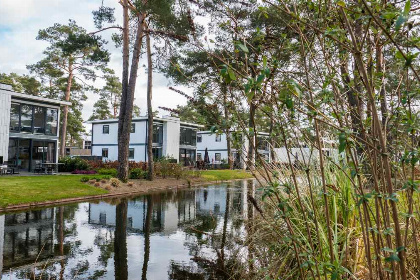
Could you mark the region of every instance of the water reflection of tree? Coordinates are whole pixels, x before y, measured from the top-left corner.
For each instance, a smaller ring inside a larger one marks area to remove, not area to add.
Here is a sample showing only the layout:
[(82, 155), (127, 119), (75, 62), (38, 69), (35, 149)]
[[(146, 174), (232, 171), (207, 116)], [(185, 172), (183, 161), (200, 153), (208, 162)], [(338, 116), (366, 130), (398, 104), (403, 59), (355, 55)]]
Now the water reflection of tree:
[(150, 254), (150, 240), (151, 224), (153, 209), (153, 203), (152, 196), (148, 194), (147, 199), (147, 210), (144, 228), (144, 255), (143, 259), (142, 276), (142, 280), (146, 280), (147, 278), (147, 271)]
[[(238, 233), (238, 228), (235, 228), (236, 224), (232, 220), (231, 216), (232, 206), (235, 213), (238, 209), (236, 205), (231, 204), (231, 196), (234, 195), (237, 204), (239, 197), (232, 194), (230, 189), (226, 188), (226, 208), (222, 220), (221, 216), (213, 215), (212, 213), (202, 214), (197, 214), (194, 222), (183, 224), (184, 230), (187, 234), (196, 237), (185, 243), (189, 248), (194, 263), (190, 264), (180, 263), (172, 260), (169, 271), (169, 278), (174, 280), (183, 279), (234, 279), (233, 271), (236, 264), (236, 259), (229, 257), (226, 251), (234, 248), (230, 245), (228, 241), (233, 241)], [(214, 251), (215, 257), (211, 256), (201, 250), (211, 247)], [(223, 223), (221, 232), (217, 232), (217, 228), (223, 219)], [(204, 196), (209, 194), (205, 191)]]
[(115, 278), (117, 280), (127, 280), (128, 278), (127, 250), (127, 219), (128, 203), (127, 199), (122, 199), (116, 208), (116, 224), (115, 228), (114, 251)]

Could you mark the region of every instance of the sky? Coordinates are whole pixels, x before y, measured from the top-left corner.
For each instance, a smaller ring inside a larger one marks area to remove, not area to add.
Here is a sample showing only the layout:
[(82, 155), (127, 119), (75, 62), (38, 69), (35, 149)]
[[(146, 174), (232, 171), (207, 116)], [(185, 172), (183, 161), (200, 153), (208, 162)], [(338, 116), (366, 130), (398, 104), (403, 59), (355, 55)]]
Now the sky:
[[(75, 20), (79, 26), (84, 27), (88, 32), (95, 31), (93, 20), (92, 11), (97, 9), (102, 5), (102, 0), (0, 0), (0, 72), (7, 73), (29, 74), (26, 65), (34, 64), (43, 58), (43, 50), (47, 47), (48, 43), (36, 40), (38, 31), (51, 26), (55, 23), (67, 24), (69, 19)], [(172, 83), (164, 75), (155, 72), (153, 82), (153, 106), (154, 110), (161, 106), (174, 108), (178, 105), (186, 105), (186, 99), (168, 88)], [(109, 42), (107, 48), (111, 54), (109, 68), (113, 69), (118, 77), (121, 77), (122, 69), (122, 58), (121, 49), (117, 49), (110, 38), (113, 31), (105, 31), (100, 34)], [(135, 103), (140, 107), (142, 116), (147, 112), (146, 95), (147, 76), (144, 68), (140, 66), (136, 88)], [(92, 113), (93, 105), (99, 96), (93, 93), (87, 93), (88, 99), (84, 102), (83, 117), (86, 121)], [(122, 10), (117, 0), (103, 0), (105, 6), (115, 8), (116, 23), (122, 23)], [(103, 86), (103, 81), (98, 80), (93, 84), (99, 88)], [(190, 89), (177, 86), (176, 87), (190, 94)], [(143, 57), (139, 66), (145, 65), (147, 61)], [(160, 111), (161, 116), (169, 112)]]

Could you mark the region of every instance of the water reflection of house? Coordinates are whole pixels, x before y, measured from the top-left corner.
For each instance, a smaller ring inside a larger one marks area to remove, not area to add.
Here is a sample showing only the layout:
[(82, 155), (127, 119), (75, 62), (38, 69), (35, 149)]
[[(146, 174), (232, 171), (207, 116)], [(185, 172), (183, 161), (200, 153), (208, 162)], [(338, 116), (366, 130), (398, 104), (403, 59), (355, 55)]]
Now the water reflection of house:
[[(225, 213), (228, 206), (233, 212), (243, 213), (244, 202), (246, 202), (246, 192), (244, 198), (242, 193), (238, 191), (235, 191), (229, 188), (209, 187), (207, 188), (203, 188), (196, 190), (196, 205), (198, 214), (207, 214), (221, 215)], [(227, 195), (229, 191), (230, 197), (229, 201), (227, 198)], [(230, 203), (227, 206), (227, 200)]]
[[(178, 223), (188, 220), (194, 219), (195, 216), (194, 195), (183, 194), (183, 196), (177, 199), (163, 199), (153, 200), (153, 207), (151, 231), (154, 232), (161, 232), (165, 234), (170, 234), (176, 231), (178, 227)], [(147, 200), (145, 196), (141, 198), (128, 202), (127, 215), (127, 231), (132, 232), (143, 233), (145, 225), (147, 210)], [(96, 204), (91, 203), (89, 206), (89, 224), (96, 225), (115, 227), (116, 223), (116, 206), (103, 202)]]
[(25, 265), (31, 265), (42, 260), (53, 256), (54, 208), (21, 213), (10, 214), (0, 217), (0, 233), (1, 235), (0, 248), (3, 241), (2, 251), (3, 259), (0, 263), (3, 271), (9, 270), (11, 268), (19, 267)]

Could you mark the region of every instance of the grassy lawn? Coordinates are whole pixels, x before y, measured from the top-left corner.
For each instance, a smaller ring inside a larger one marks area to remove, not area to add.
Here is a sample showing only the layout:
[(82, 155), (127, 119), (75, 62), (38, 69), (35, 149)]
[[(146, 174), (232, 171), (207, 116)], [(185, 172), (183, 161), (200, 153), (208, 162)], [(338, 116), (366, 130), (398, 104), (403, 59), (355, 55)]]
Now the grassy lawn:
[(44, 176), (0, 177), (0, 208), (9, 205), (21, 204), (35, 202), (40, 202), (70, 198), (103, 194), (108, 193), (105, 190), (91, 186), (81, 182), (79, 180), (87, 175), (59, 175), (49, 176)]
[(246, 179), (253, 178), (252, 174), (242, 170), (204, 170), (206, 171), (201, 171), (201, 178), (202, 178), (206, 181), (223, 181), (239, 179)]

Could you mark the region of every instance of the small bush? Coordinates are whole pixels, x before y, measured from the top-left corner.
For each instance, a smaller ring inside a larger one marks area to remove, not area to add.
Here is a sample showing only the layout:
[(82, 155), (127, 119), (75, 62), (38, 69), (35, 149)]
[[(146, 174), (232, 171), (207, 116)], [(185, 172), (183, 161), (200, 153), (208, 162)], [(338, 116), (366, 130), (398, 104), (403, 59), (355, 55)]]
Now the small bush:
[(97, 187), (101, 186), (100, 185), (100, 183), (99, 182), (95, 182), (94, 186)]
[(107, 175), (103, 176), (102, 175), (102, 179), (109, 180), (111, 179), (111, 176)]
[(129, 182), (126, 184), (130, 187), (133, 187), (134, 185), (134, 183), (133, 182)]
[(112, 186), (117, 188), (120, 187), (121, 184), (121, 180), (120, 182), (119, 180), (115, 178), (111, 178), (110, 181), (110, 183)]
[(110, 191), (112, 188), (112, 186), (110, 185), (106, 185), (105, 188), (106, 190)]
[(87, 177), (83, 177), (79, 180), (82, 182), (88, 182), (89, 180), (89, 178)]
[(135, 168), (131, 170), (129, 176), (130, 179), (145, 179), (147, 176), (148, 172), (143, 170), (139, 168)]
[(112, 177), (116, 177), (117, 175), (117, 169), (113, 168), (100, 168), (102, 169), (98, 169), (98, 173), (101, 175), (108, 175)]
[(184, 177), (185, 173), (185, 172), (182, 167), (181, 165), (177, 164), (173, 166), (172, 171), (173, 176), (178, 180), (182, 177)]
[(106, 183), (108, 181), (105, 179), (101, 179), (101, 183)]
[(58, 162), (63, 164), (58, 166), (59, 170), (59, 172), (72, 172), (76, 170), (86, 170), (90, 169), (88, 162), (80, 158), (74, 157), (75, 158), (67, 157), (62, 157), (61, 159), (60, 157)]
[(90, 179), (89, 182), (89, 184), (93, 184), (97, 181), (94, 179)]

